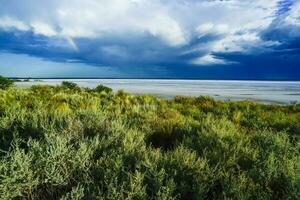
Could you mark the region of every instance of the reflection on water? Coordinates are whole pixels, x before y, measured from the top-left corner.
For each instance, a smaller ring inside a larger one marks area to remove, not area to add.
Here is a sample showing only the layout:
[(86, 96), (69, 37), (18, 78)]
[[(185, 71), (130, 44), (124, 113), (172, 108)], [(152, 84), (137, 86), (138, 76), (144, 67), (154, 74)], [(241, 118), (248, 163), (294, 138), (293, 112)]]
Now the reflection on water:
[[(179, 95), (192, 96), (200, 96), (202, 95), (215, 97), (216, 99), (241, 100), (247, 99), (267, 102), (288, 103), (297, 101), (300, 102), (300, 82), (290, 82), (268, 81), (234, 81), (212, 80), (176, 80), (142, 79), (69, 79), (66, 81), (72, 81), (83, 87), (95, 87), (99, 84), (102, 84), (112, 88), (114, 90), (124, 89), (126, 91), (130, 93), (141, 94), (150, 94), (162, 97), (169, 98)], [(65, 80), (59, 79), (46, 79), (41, 82), (32, 81), (30, 82), (18, 82), (17, 85), (24, 87), (40, 84), (41, 85), (57, 85)]]

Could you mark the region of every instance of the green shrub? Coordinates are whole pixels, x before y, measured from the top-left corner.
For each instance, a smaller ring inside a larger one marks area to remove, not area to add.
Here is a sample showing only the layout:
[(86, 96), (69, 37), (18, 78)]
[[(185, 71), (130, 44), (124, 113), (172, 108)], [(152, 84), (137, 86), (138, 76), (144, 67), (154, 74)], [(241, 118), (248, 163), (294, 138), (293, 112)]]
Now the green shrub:
[(79, 89), (78, 85), (75, 83), (67, 81), (63, 81), (61, 84), (62, 87), (68, 89), (72, 90)]
[(168, 110), (164, 110), (158, 115), (160, 116), (149, 116), (149, 119), (146, 119), (150, 126), (151, 130), (151, 132), (149, 136), (149, 142), (155, 147), (166, 149), (170, 149), (170, 148), (174, 147), (175, 143), (177, 143), (183, 135), (184, 119), (182, 115), (177, 111), (172, 109), (166, 109)]
[(14, 82), (14, 81), (11, 80), (2, 76), (0, 76), (0, 89), (6, 89), (12, 86)]
[(105, 91), (103, 92), (110, 93), (112, 92), (112, 89), (101, 84), (97, 86), (94, 90), (94, 91), (99, 92), (99, 93)]

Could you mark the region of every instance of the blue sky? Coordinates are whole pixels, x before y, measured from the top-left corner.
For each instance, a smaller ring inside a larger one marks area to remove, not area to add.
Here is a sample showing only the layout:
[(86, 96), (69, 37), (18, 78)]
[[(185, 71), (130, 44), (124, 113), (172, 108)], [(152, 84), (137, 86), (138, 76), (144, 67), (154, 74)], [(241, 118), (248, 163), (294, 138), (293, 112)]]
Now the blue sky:
[(294, 0), (122, 0), (0, 0), (0, 74), (7, 76), (28, 77), (84, 77), (143, 78), (191, 78), (214, 79), (255, 79), (300, 80), (300, 0)]

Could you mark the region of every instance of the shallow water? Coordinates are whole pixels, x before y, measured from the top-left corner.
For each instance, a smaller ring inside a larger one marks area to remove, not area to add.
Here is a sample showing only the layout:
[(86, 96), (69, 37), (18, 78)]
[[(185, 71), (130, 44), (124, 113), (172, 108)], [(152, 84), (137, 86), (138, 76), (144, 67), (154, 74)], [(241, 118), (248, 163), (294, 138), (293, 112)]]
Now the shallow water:
[[(167, 98), (171, 98), (178, 95), (191, 96), (199, 96), (203, 95), (207, 96), (211, 96), (217, 99), (228, 100), (255, 100), (264, 102), (283, 103), (300, 102), (300, 81), (241, 81), (207, 80), (171, 80), (149, 79), (69, 79), (65, 81), (72, 81), (83, 87), (88, 87), (93, 88), (100, 84), (102, 84), (111, 88), (115, 91), (123, 88), (126, 92), (138, 94), (149, 94)], [(28, 87), (32, 85), (57, 85), (64, 81), (63, 79), (42, 79), (42, 82), (32, 80), (29, 82), (18, 82), (17, 85), (23, 87)]]

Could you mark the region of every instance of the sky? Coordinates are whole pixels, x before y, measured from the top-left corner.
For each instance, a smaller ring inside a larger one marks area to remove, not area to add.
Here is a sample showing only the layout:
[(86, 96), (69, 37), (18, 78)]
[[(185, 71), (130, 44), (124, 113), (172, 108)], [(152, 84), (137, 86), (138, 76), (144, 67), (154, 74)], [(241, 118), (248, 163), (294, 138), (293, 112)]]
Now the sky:
[(271, 80), (300, 80), (300, 0), (42, 0), (0, 0), (0, 75), (15, 77), (65, 77), (120, 78), (186, 78), (209, 79), (248, 79)]

